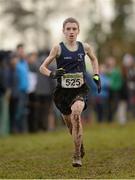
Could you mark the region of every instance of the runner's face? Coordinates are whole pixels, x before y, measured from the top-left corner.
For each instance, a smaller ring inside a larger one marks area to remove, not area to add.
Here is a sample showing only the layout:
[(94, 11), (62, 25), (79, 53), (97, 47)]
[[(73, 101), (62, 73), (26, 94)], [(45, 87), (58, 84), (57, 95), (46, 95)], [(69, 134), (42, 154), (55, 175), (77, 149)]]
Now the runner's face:
[(79, 29), (77, 24), (76, 23), (72, 23), (68, 22), (67, 24), (66, 22), (64, 29), (63, 27), (63, 32), (65, 36), (66, 39), (71, 42), (76, 41), (77, 37), (77, 36), (79, 33)]

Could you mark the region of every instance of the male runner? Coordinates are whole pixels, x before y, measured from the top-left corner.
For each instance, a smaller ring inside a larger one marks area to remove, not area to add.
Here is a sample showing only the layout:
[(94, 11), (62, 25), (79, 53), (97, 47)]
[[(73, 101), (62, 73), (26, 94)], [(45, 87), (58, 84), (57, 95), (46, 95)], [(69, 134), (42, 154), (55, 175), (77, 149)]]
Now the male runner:
[[(90, 59), (92, 63), (94, 75), (93, 74), (93, 79), (97, 86), (99, 94), (101, 90), (101, 86), (100, 79), (98, 69), (98, 61), (91, 48), (89, 44), (77, 41), (77, 37), (80, 31), (79, 26), (79, 22), (71, 17), (66, 19), (63, 23), (63, 33), (65, 37), (65, 40), (59, 44), (54, 46), (51, 50), (49, 55), (44, 61), (40, 67), (40, 72), (45, 75), (49, 76), (54, 79), (57, 79), (57, 86), (54, 93), (54, 101), (57, 107), (60, 111), (66, 124), (69, 129), (69, 131), (73, 138), (74, 144), (74, 153), (72, 165), (75, 167), (82, 167), (82, 159), (84, 155), (84, 150), (82, 137), (83, 133), (82, 130), (81, 115), (82, 111), (86, 108), (86, 96), (88, 92), (88, 88), (86, 84), (85, 75), (86, 71), (85, 64), (85, 55), (87, 54)], [(52, 72), (48, 69), (48, 65), (56, 59), (57, 68), (56, 71)]]

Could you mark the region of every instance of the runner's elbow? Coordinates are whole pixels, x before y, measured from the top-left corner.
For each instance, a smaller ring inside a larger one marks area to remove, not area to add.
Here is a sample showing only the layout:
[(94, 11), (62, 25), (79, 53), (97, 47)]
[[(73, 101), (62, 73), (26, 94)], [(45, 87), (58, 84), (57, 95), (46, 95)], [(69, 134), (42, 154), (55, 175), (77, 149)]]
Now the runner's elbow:
[(44, 74), (44, 67), (41, 65), (39, 68), (40, 73)]

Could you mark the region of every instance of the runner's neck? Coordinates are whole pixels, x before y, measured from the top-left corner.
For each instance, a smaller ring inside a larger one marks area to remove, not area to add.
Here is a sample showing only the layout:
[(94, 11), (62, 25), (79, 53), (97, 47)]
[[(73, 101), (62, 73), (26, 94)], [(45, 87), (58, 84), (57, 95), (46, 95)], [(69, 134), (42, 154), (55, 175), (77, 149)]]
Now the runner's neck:
[(64, 43), (68, 50), (69, 49), (71, 51), (76, 51), (78, 49), (78, 45), (77, 41), (73, 42), (64, 42)]

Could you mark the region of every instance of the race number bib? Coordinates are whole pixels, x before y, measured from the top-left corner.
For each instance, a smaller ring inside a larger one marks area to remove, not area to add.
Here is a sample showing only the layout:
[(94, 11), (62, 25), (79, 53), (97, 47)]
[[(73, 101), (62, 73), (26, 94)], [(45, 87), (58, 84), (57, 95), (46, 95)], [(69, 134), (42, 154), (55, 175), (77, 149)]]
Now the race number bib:
[(67, 73), (69, 74), (64, 74), (61, 79), (62, 82), (61, 83), (63, 88), (77, 88), (81, 87), (84, 83), (83, 73)]

